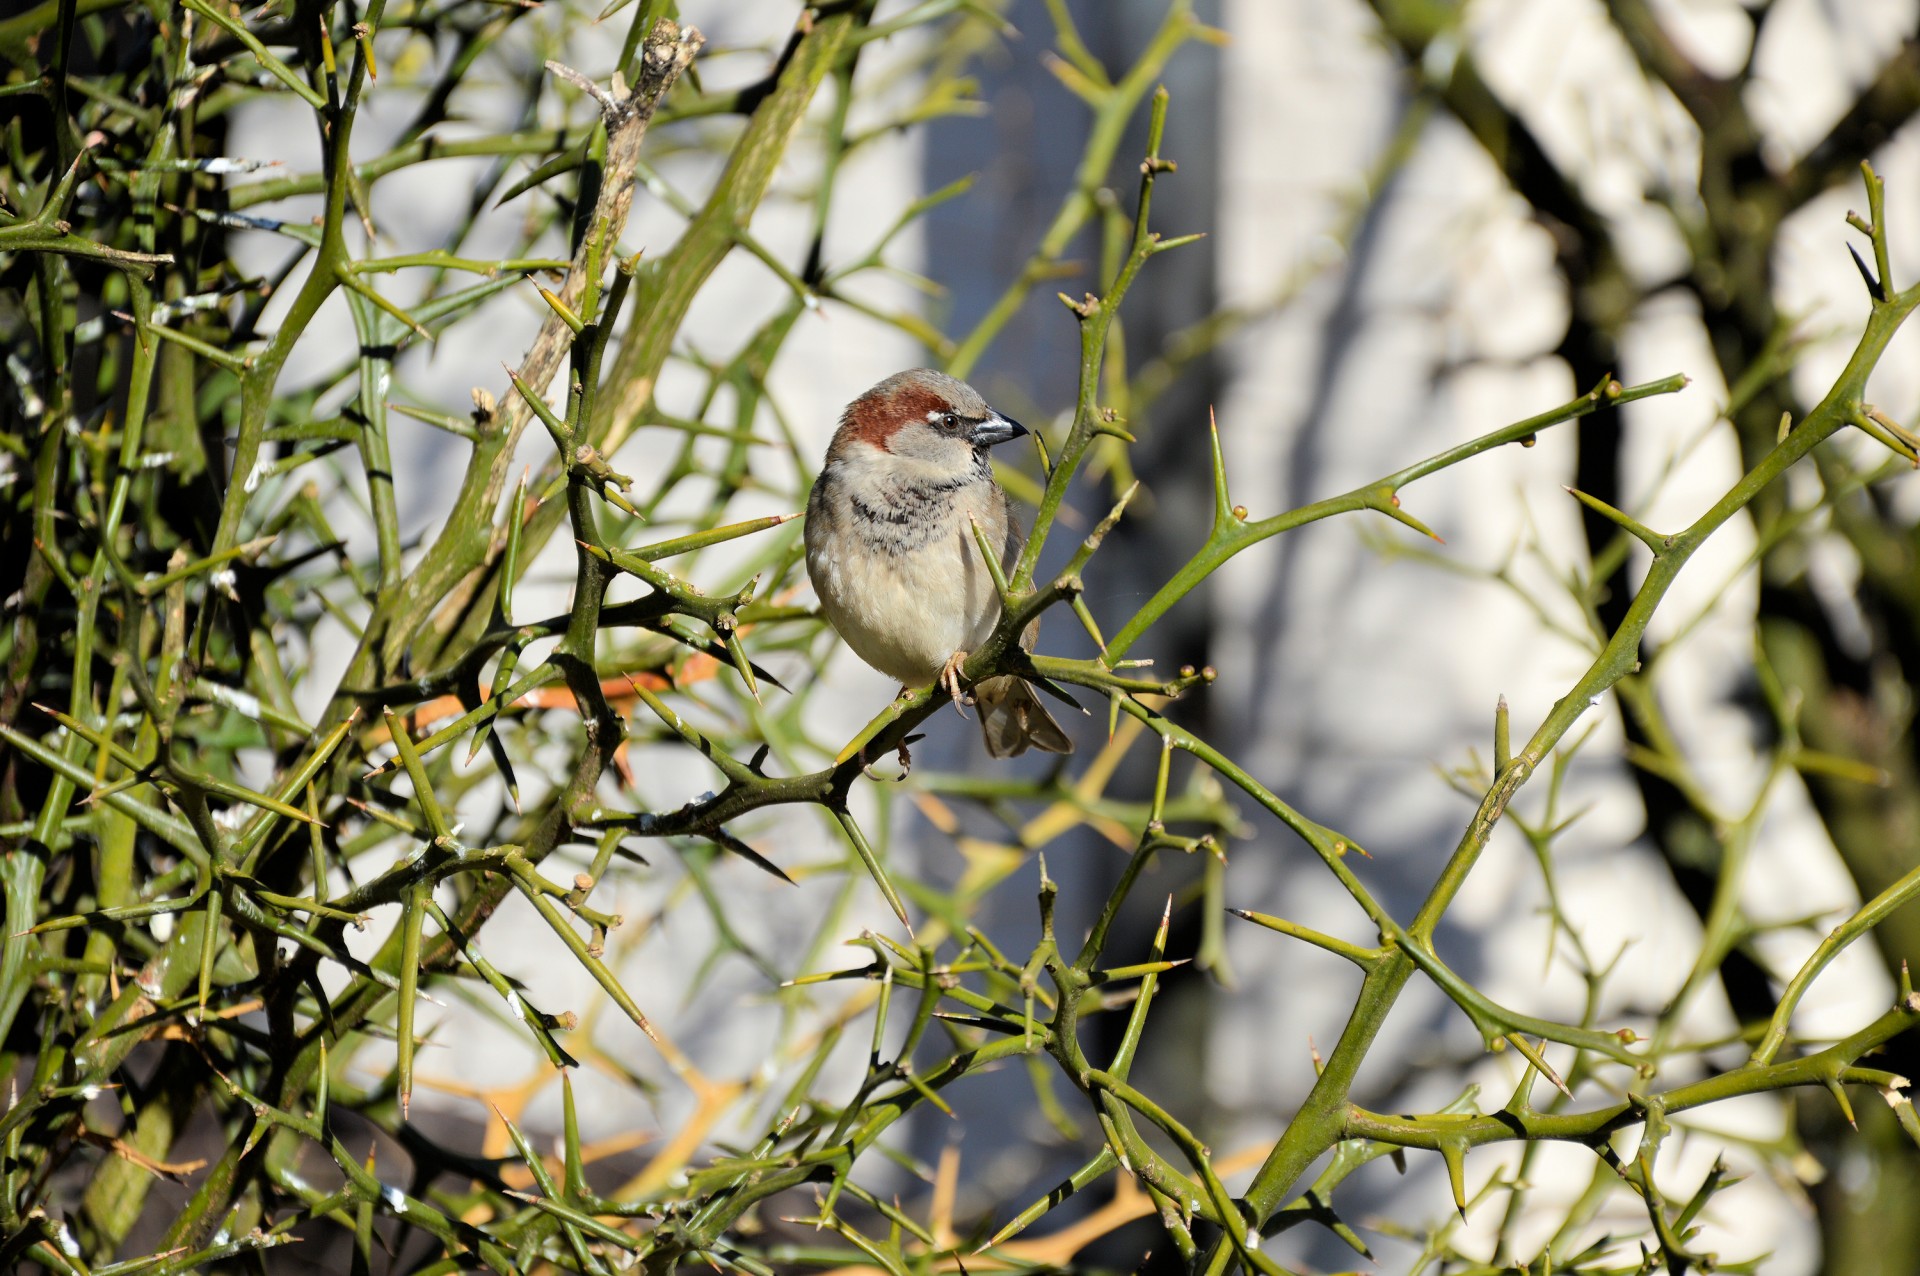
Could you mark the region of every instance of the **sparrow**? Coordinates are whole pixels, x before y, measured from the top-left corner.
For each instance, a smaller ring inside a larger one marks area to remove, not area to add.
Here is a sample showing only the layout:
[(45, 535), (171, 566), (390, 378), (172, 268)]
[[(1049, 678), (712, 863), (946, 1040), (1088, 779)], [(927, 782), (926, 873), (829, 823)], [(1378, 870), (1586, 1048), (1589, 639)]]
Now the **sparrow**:
[[(1025, 544), (1024, 532), (991, 470), (988, 449), (1029, 432), (989, 406), (974, 388), (942, 372), (921, 368), (899, 372), (869, 389), (846, 407), (808, 501), (805, 535), (807, 569), (828, 621), (862, 661), (913, 690), (939, 683), (958, 704), (962, 703), (960, 670), (969, 653), (989, 637), (1001, 616), (1001, 601), (972, 530), (976, 521), (988, 545), (998, 547), (1003, 568), (1010, 572)], [(1023, 678), (1005, 675), (982, 680), (972, 688), (988, 753), (995, 758), (1017, 756), (1030, 748), (1070, 754), (1074, 746)], [(1021, 647), (1031, 651), (1038, 633), (1038, 619), (1021, 634)]]

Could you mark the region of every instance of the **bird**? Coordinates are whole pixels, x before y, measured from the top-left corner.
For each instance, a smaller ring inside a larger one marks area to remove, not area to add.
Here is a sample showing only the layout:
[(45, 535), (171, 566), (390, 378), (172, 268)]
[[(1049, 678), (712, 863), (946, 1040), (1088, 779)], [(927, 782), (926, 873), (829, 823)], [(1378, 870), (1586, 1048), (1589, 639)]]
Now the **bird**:
[[(990, 448), (1029, 433), (1022, 425), (994, 409), (966, 382), (934, 370), (915, 367), (882, 380), (846, 406), (808, 500), (805, 539), (807, 570), (827, 620), (858, 657), (909, 690), (938, 684), (962, 705), (961, 665), (993, 631), (1001, 616), (1001, 599), (972, 531), (976, 522), (987, 545), (999, 547), (1002, 568), (1010, 571), (1024, 548), (1025, 534), (988, 462)], [(1030, 747), (1057, 754), (1071, 753), (1074, 745), (1022, 677), (1005, 675), (982, 680), (971, 688), (989, 756), (1016, 757)], [(1038, 634), (1037, 618), (1021, 635), (1021, 647), (1031, 651)]]

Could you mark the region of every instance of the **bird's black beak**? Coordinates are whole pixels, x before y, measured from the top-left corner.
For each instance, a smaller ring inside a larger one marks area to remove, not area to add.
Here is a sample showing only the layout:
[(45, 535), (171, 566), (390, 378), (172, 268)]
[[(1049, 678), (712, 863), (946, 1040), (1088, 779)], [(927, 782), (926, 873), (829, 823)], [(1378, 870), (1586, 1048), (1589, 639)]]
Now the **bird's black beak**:
[(971, 436), (973, 446), (980, 449), (988, 448), (1027, 434), (1028, 430), (1017, 422), (995, 412), (976, 425)]

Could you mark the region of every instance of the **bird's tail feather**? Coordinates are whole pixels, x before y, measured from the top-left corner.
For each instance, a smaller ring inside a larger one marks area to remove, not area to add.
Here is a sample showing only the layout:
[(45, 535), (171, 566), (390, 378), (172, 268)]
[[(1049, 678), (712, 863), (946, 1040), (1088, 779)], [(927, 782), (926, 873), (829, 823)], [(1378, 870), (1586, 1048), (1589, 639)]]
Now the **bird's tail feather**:
[(1057, 754), (1071, 754), (1074, 750), (1073, 743), (1039, 700), (1029, 684), (1016, 676), (1007, 675), (982, 681), (973, 690), (988, 754), (996, 758), (1018, 756), (1030, 747)]

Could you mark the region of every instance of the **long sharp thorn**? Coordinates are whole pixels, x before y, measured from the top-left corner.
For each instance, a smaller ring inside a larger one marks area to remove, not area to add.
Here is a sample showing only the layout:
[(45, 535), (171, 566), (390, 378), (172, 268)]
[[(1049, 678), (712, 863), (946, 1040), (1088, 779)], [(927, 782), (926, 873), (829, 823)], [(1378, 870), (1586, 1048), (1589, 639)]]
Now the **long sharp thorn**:
[(1439, 1148), (1446, 1166), (1451, 1191), (1457, 1211), (1464, 1223), (1466, 1217), (1467, 1200), (1464, 1183), (1464, 1141), (1455, 1139), (1441, 1141)]
[(1849, 243), (1848, 251), (1874, 301), (1884, 303), (1887, 299), (1883, 283), (1875, 278), (1874, 274), (1854, 246)]

